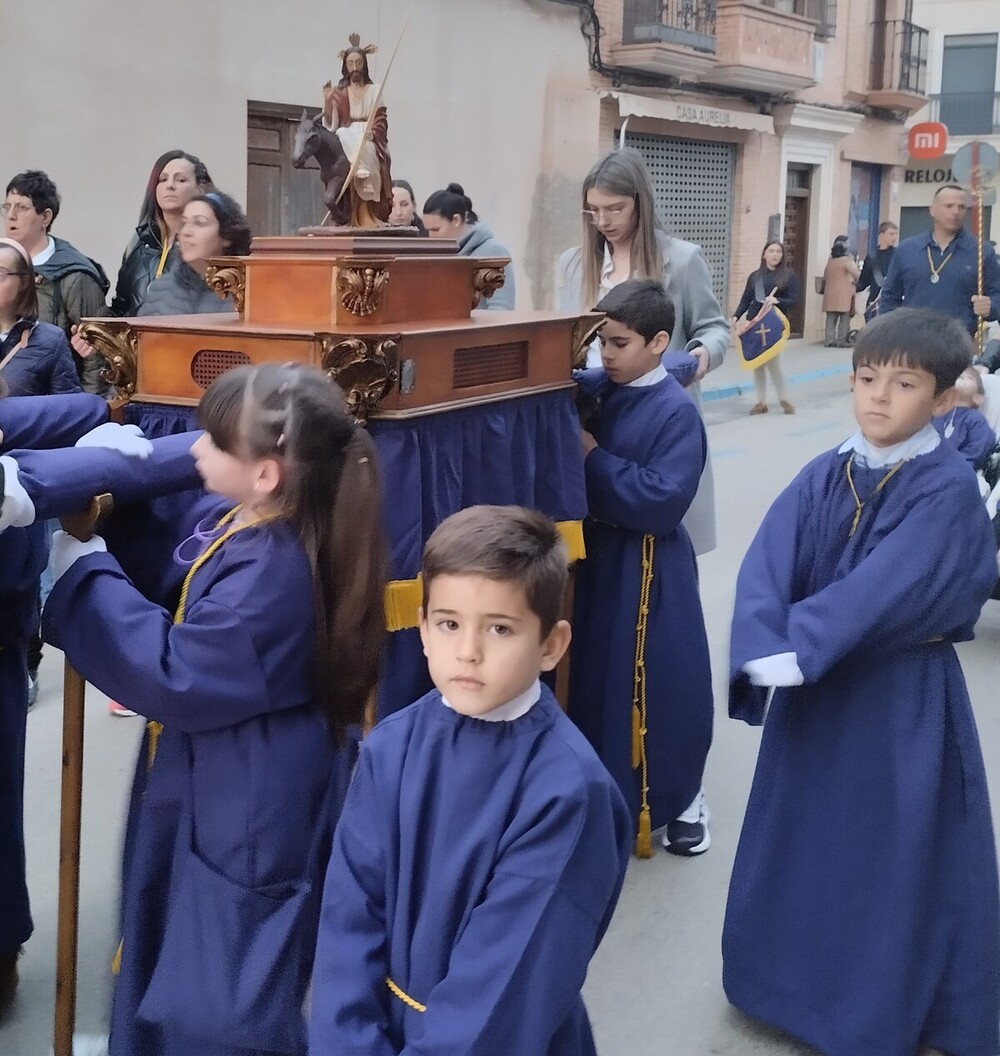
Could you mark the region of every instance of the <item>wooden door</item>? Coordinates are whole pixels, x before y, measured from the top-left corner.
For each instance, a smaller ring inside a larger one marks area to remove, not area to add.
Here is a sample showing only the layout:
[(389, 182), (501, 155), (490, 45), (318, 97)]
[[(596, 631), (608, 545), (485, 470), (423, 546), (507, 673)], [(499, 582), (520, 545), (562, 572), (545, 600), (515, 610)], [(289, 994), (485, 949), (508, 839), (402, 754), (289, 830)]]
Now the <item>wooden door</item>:
[(786, 193), (784, 217), (784, 243), (789, 265), (797, 276), (800, 286), (800, 296), (798, 302), (788, 313), (792, 337), (801, 337), (804, 331), (805, 301), (812, 291), (812, 280), (809, 274), (808, 247), (809, 227), (809, 195), (810, 171), (808, 167), (790, 166), (788, 172), (788, 183)]
[[(293, 235), (302, 227), (321, 224), (325, 213), (317, 163), (313, 158), (300, 170), (291, 164), (291, 153), (295, 133), (303, 108), (290, 105), (252, 102), (248, 104), (247, 213), (253, 235)], [(319, 108), (314, 107), (308, 112), (313, 113)]]

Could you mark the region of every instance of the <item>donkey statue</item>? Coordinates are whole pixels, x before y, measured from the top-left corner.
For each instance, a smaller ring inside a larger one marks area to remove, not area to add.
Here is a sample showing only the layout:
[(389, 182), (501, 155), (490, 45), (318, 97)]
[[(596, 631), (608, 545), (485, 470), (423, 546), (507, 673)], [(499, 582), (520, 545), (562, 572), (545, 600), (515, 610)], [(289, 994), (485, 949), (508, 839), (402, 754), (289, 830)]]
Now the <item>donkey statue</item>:
[(322, 125), (322, 113), (310, 118), (304, 108), (295, 136), (292, 152), (292, 162), (295, 167), (302, 168), (311, 156), (316, 158), (320, 169), (320, 176), (323, 186), (323, 200), (328, 210), (327, 216), (334, 226), (347, 226), (351, 224), (352, 194), (345, 194), (338, 204), (337, 199), (350, 172), (351, 164), (337, 135)]

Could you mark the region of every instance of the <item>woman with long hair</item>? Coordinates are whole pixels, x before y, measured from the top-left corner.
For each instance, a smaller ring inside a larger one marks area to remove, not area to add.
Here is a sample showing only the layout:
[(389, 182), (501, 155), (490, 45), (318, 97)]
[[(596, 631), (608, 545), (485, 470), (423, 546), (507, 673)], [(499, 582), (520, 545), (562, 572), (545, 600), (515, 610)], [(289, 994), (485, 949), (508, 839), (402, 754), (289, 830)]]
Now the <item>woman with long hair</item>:
[[(558, 261), (556, 280), (558, 309), (567, 312), (590, 311), (609, 290), (629, 278), (655, 278), (662, 282), (675, 307), (676, 322), (663, 361), (689, 382), (689, 391), (700, 407), (699, 380), (722, 363), (729, 340), (729, 328), (713, 290), (709, 271), (698, 245), (669, 236), (656, 212), (652, 181), (640, 153), (622, 148), (601, 158), (585, 177), (582, 189), (582, 245), (564, 252)], [(706, 553), (716, 546), (714, 499), (710, 459), (705, 466), (698, 492), (684, 521), (697, 553)], [(587, 366), (600, 366), (600, 352), (592, 345)]]
[(110, 1056), (305, 1056), (303, 1006), (309, 980), (330, 834), (340, 805), (347, 729), (362, 722), (366, 702), (377, 680), (383, 640), (386, 561), (376, 457), (372, 441), (347, 412), (342, 392), (318, 369), (268, 363), (231, 370), (212, 382), (198, 410), (202, 432), (153, 441), (149, 459), (135, 471), (114, 457), (100, 458), (109, 491), (152, 481), (164, 493), (191, 485), (195, 467), (207, 492), (174, 505), (175, 517), (136, 541), (135, 523), (109, 523), (108, 546), (99, 536), (84, 544), (58, 532), (53, 543), (54, 587), (45, 611), (46, 632), (88, 680), (116, 700), (127, 694), (150, 721), (136, 768), (122, 878), (122, 940), (111, 1019)]
[(180, 150), (170, 150), (161, 155), (153, 165), (146, 187), (135, 232), (125, 249), (111, 306), (112, 314), (119, 316), (136, 316), (144, 300), (150, 283), (172, 269), (179, 259), (176, 244), (184, 207), (197, 195), (211, 189), (212, 181), (207, 169), (199, 158)]
[[(462, 186), (451, 182), (445, 189), (437, 191), (429, 196), (423, 207), (422, 223), (430, 238), (451, 238), (459, 242), (459, 255), (478, 257), (511, 258), (510, 251), (495, 238), (491, 229), (481, 222)], [(515, 282), (513, 265), (509, 262), (504, 269), (504, 284), (496, 293), (480, 302), (479, 309), (512, 310), (515, 305)]]
[[(748, 278), (742, 297), (729, 322), (737, 337), (741, 337), (753, 324), (757, 318), (775, 307), (785, 314), (797, 304), (800, 292), (798, 278), (786, 262), (785, 246), (779, 241), (771, 241), (763, 249), (759, 266)], [(784, 376), (777, 356), (753, 371), (757, 401), (748, 413), (755, 415), (767, 413), (766, 390), (766, 374), (770, 374), (782, 408), (786, 414), (795, 414), (795, 409), (788, 399)]]

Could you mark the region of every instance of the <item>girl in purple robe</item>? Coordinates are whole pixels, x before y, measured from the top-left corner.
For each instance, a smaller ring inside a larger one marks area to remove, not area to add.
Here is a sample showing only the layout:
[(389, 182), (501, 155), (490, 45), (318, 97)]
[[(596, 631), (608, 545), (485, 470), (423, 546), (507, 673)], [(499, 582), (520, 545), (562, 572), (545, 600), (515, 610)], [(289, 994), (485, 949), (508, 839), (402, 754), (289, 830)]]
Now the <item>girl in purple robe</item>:
[[(206, 431), (190, 448), (209, 493), (188, 510), (190, 535), (181, 527), (172, 570), (157, 602), (140, 593), (98, 536), (86, 544), (57, 533), (51, 558), (56, 584), (45, 610), (46, 633), (90, 682), (114, 698), (135, 701), (150, 722), (136, 770), (123, 867), (122, 938), (111, 1022), (110, 1056), (299, 1056), (307, 1050), (302, 1007), (311, 968), (322, 880), (339, 796), (338, 747), (347, 726), (359, 722), (376, 679), (383, 624), (384, 557), (374, 447), (345, 411), (342, 395), (318, 370), (268, 365), (231, 371), (212, 383), (198, 411)], [(163, 492), (176, 490), (177, 480), (163, 479)]]

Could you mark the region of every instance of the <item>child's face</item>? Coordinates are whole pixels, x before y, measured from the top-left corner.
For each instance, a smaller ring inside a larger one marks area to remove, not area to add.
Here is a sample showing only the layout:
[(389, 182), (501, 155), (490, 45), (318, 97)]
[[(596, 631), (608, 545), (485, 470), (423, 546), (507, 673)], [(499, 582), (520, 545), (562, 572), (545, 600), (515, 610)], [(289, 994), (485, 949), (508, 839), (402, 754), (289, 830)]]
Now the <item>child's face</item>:
[(451, 706), (461, 715), (480, 717), (527, 691), (542, 671), (553, 670), (570, 642), (569, 624), (561, 620), (543, 640), (539, 617), (529, 608), (524, 588), (517, 583), (497, 581), (474, 575), (441, 575), (432, 580), (426, 611), (421, 612), (420, 633), (432, 680)]
[(669, 342), (669, 335), (664, 331), (659, 332), (648, 343), (642, 335), (609, 318), (600, 330), (599, 337), (601, 348), (602, 364), (613, 382), (624, 385), (636, 380), (652, 370), (658, 363)]
[(207, 431), (201, 434), (191, 447), (191, 453), (195, 459), (197, 468), (207, 490), (243, 504), (251, 506), (259, 505), (270, 497), (276, 485), (277, 463), (272, 459), (256, 461), (244, 460), (217, 447)]
[(933, 417), (950, 411), (954, 403), (954, 389), (948, 389), (935, 397), (936, 380), (930, 372), (904, 363), (888, 363), (879, 365), (860, 365), (851, 377), (855, 414), (864, 436), (874, 447), (889, 447), (907, 440), (929, 424)]
[(979, 408), (983, 401), (983, 397), (980, 393), (976, 378), (970, 376), (970, 371), (965, 371), (958, 379), (955, 386), (956, 394), (955, 405), (968, 408)]

